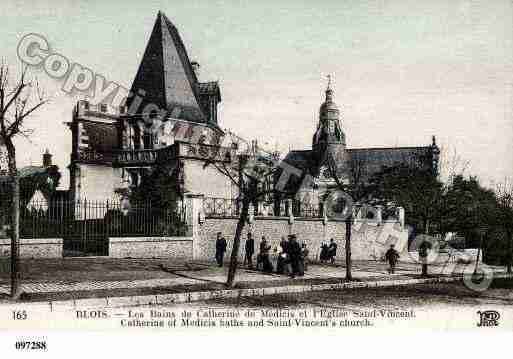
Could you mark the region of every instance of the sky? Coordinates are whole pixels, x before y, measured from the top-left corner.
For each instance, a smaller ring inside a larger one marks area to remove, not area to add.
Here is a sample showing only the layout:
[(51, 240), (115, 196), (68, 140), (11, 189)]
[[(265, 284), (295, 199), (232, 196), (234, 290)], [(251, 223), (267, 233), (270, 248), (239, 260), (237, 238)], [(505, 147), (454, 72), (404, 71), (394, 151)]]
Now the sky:
[[(45, 37), (54, 51), (128, 88), (132, 83), (159, 9), (177, 26), (191, 59), (200, 62), (200, 81), (218, 80), (221, 86), (220, 125), (242, 136), (282, 151), (310, 148), (327, 82), (326, 75), (332, 74), (335, 100), (341, 109), (341, 121), (349, 148), (429, 145), (433, 134), (449, 160), (455, 154), (469, 164), (466, 173), (478, 176), (486, 186), (513, 178), (513, 5), (510, 0), (447, 0), (413, 1), (406, 0), (350, 1), (333, 0), (299, 1), (280, 0), (238, 1), (113, 0), (109, 1), (53, 0), (2, 0), (1, 56), (10, 66), (13, 73), (20, 70), (16, 52), (19, 41), (27, 33), (38, 33)], [(18, 160), (20, 165), (39, 164), (45, 148), (49, 149), (64, 175), (63, 186), (67, 186), (67, 170), (71, 149), (71, 133), (63, 123), (71, 121), (73, 107), (85, 94), (68, 95), (61, 90), (62, 83), (35, 69), (34, 72), (52, 100), (32, 118), (27, 125), (35, 131), (30, 141), (23, 139), (18, 142)]]

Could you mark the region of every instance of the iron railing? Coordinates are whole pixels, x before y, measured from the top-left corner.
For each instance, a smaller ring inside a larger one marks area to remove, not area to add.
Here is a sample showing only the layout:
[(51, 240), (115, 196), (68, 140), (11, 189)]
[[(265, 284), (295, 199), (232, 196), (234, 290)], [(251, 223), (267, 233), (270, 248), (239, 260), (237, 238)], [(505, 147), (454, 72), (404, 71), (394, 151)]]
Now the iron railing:
[[(206, 217), (227, 217), (238, 216), (242, 204), (236, 199), (205, 197), (203, 204), (203, 211)], [(272, 204), (256, 203), (252, 203), (253, 213), (258, 216), (288, 216), (289, 210), (287, 201), (281, 201), (279, 208), (273, 203)], [(292, 213), (297, 217), (316, 218), (321, 217), (321, 209), (315, 205), (294, 200), (292, 203)]]
[(229, 199), (221, 198), (205, 197), (203, 203), (203, 211), (206, 217), (224, 217), (239, 216), (239, 211), (240, 205), (236, 199)]
[[(306, 201), (302, 201), (297, 198), (292, 200), (282, 200), (273, 204), (257, 203), (252, 203), (253, 213), (257, 216), (274, 216), (279, 217), (288, 216), (291, 210), (294, 217), (301, 218), (322, 218), (324, 215), (324, 204), (320, 203), (313, 203)], [(203, 204), (203, 211), (206, 217), (231, 217), (239, 215), (239, 211), (242, 205), (238, 200), (233, 199), (205, 197)], [(364, 219), (373, 220), (375, 211), (373, 211), (366, 206), (356, 205), (353, 209), (356, 214), (355, 219)], [(396, 208), (382, 208), (382, 220), (398, 221)]]
[(301, 201), (297, 199), (292, 200), (293, 215), (296, 217), (314, 218), (318, 218), (322, 217), (322, 211), (319, 205), (308, 202)]
[(160, 236), (184, 236), (187, 232), (187, 225), (185, 219), (185, 209), (181, 201), (174, 210), (157, 208), (153, 207), (149, 204), (132, 205), (124, 209), (120, 202), (100, 201), (89, 201), (85, 200), (73, 202), (69, 201), (51, 201), (39, 200), (26, 203), (20, 205), (20, 234), (22, 238), (66, 238), (79, 236), (85, 238), (98, 236), (117, 237)]
[(128, 150), (122, 151), (118, 151), (113, 154), (114, 158), (114, 164), (123, 167), (123, 166), (138, 165), (151, 165), (156, 163), (158, 156), (158, 151), (149, 149), (145, 150), (134, 150), (130, 151)]

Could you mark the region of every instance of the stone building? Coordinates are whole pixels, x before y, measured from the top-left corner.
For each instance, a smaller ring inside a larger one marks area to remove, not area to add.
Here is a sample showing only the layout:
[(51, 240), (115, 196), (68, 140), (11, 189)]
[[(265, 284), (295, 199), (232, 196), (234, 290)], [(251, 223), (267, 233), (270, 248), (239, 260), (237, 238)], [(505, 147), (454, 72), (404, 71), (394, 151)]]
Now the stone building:
[[(196, 70), (200, 66), (195, 62), (191, 62), (177, 29), (163, 13), (159, 12), (125, 105), (120, 108), (113, 108), (105, 104), (94, 104), (87, 101), (80, 101), (75, 108), (72, 121), (68, 123), (72, 136), (72, 148), (70, 169), (70, 199), (75, 200), (109, 200), (122, 198), (130, 189), (139, 186), (157, 167), (176, 181), (183, 193), (202, 194), (207, 197), (233, 199), (238, 196), (238, 192), (229, 179), (211, 166), (205, 166), (205, 159), (216, 153), (216, 161), (236, 161), (237, 155), (232, 147), (218, 151), (219, 140), (225, 135), (219, 124), (217, 107), (221, 100), (221, 92), (218, 82), (200, 82)], [(277, 197), (278, 202), (291, 194), (299, 201), (307, 192), (310, 196), (309, 206), (319, 207), (322, 200), (334, 187), (333, 179), (327, 174), (327, 158), (335, 158), (340, 171), (340, 177), (347, 183), (355, 173), (368, 178), (386, 166), (407, 162), (415, 162), (417, 166), (428, 167), (436, 172), (439, 150), (434, 140), (431, 146), (351, 149), (346, 147), (346, 137), (340, 122), (340, 110), (335, 102), (333, 89), (328, 85), (325, 102), (320, 106), (317, 130), (313, 136), (311, 149), (290, 151), (282, 161), (302, 172), (300, 176), (292, 176), (287, 185), (287, 195)], [(307, 176), (313, 179), (313, 186), (302, 186)]]
[(94, 201), (119, 200), (132, 188), (138, 187), (157, 167), (180, 183), (181, 193), (200, 193), (206, 196), (232, 198), (237, 192), (228, 180), (213, 167), (204, 165), (206, 158), (221, 162), (234, 160), (233, 151), (230, 147), (220, 151), (216, 145), (224, 133), (218, 124), (217, 106), (222, 101), (218, 82), (200, 82), (195, 71), (198, 64), (190, 61), (177, 29), (163, 13), (159, 12), (131, 89), (131, 96), (121, 108), (113, 108), (105, 104), (94, 104), (87, 101), (80, 101), (75, 108), (72, 121), (68, 123), (72, 136), (72, 148), (70, 169), (70, 198), (75, 201), (83, 200)]
[[(320, 107), (317, 128), (313, 136), (311, 149), (290, 151), (284, 158), (285, 163), (300, 171), (300, 175), (295, 175), (290, 177), (285, 190), (285, 197), (295, 199), (295, 211), (299, 216), (304, 209), (317, 211), (321, 214), (323, 201), (337, 186), (334, 178), (334, 171), (342, 183), (347, 184), (358, 182), (365, 183), (374, 175), (386, 168), (404, 164), (412, 165), (431, 172), (435, 177), (438, 173), (438, 163), (440, 151), (433, 136), (431, 145), (411, 147), (373, 148), (346, 148), (346, 136), (341, 125), (340, 110), (338, 106), (334, 101), (334, 92), (329, 83), (325, 93), (325, 100)], [(281, 202), (284, 198), (278, 198)]]

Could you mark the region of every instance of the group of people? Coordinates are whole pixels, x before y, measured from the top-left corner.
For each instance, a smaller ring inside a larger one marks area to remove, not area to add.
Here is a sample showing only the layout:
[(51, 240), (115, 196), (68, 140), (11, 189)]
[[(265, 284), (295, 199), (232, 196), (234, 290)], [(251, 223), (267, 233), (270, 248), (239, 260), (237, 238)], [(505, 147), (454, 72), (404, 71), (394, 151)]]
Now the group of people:
[[(275, 255), (277, 253), (276, 270), (271, 260), (271, 251), (272, 247), (267, 240), (263, 235), (259, 245), (259, 252), (256, 257), (256, 269), (268, 273), (286, 274), (292, 277), (303, 276), (308, 267), (308, 259), (309, 251), (305, 243), (299, 244), (295, 234), (290, 234), (288, 238), (282, 237), (281, 241), (278, 247), (274, 248)], [(250, 269), (254, 269), (253, 262), (253, 257), (255, 254), (255, 242), (252, 233), (248, 232), (244, 250), (244, 261), (243, 265)], [(219, 267), (223, 267), (224, 256), (227, 247), (227, 243), (221, 232), (218, 231), (216, 241), (216, 261)]]
[[(293, 278), (297, 276), (303, 276), (308, 266), (308, 259), (309, 251), (305, 243), (299, 244), (295, 234), (288, 235), (288, 240), (282, 237), (279, 247), (274, 249), (277, 254), (276, 274), (287, 274)], [(274, 268), (270, 258), (270, 252), (272, 247), (268, 242), (265, 236), (262, 236), (257, 257), (256, 269), (269, 273), (273, 272)], [(337, 245), (331, 237), (329, 245), (324, 242), (321, 246), (320, 258), (321, 263), (325, 263), (329, 261), (334, 264), (337, 250)], [(253, 269), (253, 256), (255, 253), (255, 243), (251, 232), (248, 232), (245, 244), (245, 253), (243, 266), (247, 265), (249, 269)], [(221, 232), (218, 232), (216, 242), (216, 261), (219, 267), (223, 267), (224, 254), (226, 251), (227, 243)], [(394, 275), (396, 264), (399, 258), (399, 254), (392, 244), (385, 254), (385, 259), (389, 264), (389, 273)]]
[[(308, 256), (309, 252), (305, 243), (299, 245), (296, 234), (288, 235), (288, 240), (283, 237), (278, 247), (273, 250), (277, 255), (276, 271), (270, 258), (270, 254), (272, 247), (268, 242), (265, 236), (263, 236), (259, 245), (259, 252), (257, 255), (256, 269), (268, 273), (276, 272), (278, 274), (289, 274), (291, 277), (302, 276), (307, 269)], [(248, 268), (253, 269), (253, 256), (255, 252), (255, 243), (251, 232), (248, 232), (245, 244), (245, 252), (244, 265), (247, 264)]]
[(329, 245), (325, 243), (322, 243), (320, 252), (319, 259), (321, 263), (325, 263), (329, 261), (330, 263), (334, 264), (337, 251), (337, 244), (335, 243), (333, 238), (331, 238), (330, 241)]

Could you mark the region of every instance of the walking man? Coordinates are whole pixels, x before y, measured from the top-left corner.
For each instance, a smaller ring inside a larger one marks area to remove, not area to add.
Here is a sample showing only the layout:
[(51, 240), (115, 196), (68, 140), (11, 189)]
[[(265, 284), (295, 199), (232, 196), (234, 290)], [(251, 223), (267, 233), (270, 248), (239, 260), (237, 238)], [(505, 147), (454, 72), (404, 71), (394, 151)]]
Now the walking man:
[(224, 237), (222, 237), (221, 232), (217, 232), (216, 247), (216, 253), (215, 255), (216, 261), (219, 267), (223, 267), (224, 254), (226, 251), (227, 243)]
[(418, 248), (418, 251), (419, 259), (422, 265), (422, 272), (421, 276), (423, 277), (427, 277), (428, 275), (428, 252), (430, 248), (431, 250), (431, 243), (427, 240), (423, 240), (420, 244)]
[(307, 249), (306, 243), (303, 242), (301, 246), (301, 257), (303, 264), (303, 270), (306, 271), (308, 270), (308, 265), (309, 257), (308, 259), (309, 252), (308, 247)]
[(254, 242), (251, 232), (247, 232), (247, 239), (245, 243), (245, 257), (244, 262), (248, 264), (249, 269), (253, 269), (252, 258), (253, 255), (255, 251)]
[(391, 244), (390, 247), (385, 254), (385, 258), (389, 263), (389, 272), (390, 274), (394, 274), (397, 261), (399, 257), (399, 253), (394, 249), (394, 244)]
[(296, 239), (296, 235), (292, 234), (294, 235), (289, 235), (289, 242), (288, 247), (289, 255), (291, 266), (291, 277), (293, 278), (297, 275), (301, 275), (300, 271), (301, 271), (300, 265), (301, 255), (301, 249), (299, 244)]
[(268, 245), (266, 238), (265, 237), (265, 236), (262, 236), (262, 240), (260, 243), (260, 259), (263, 271), (269, 273), (273, 272), (273, 267), (269, 257), (269, 252), (272, 246)]

